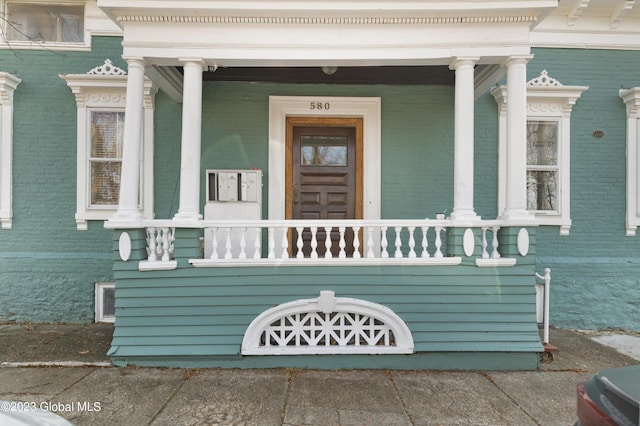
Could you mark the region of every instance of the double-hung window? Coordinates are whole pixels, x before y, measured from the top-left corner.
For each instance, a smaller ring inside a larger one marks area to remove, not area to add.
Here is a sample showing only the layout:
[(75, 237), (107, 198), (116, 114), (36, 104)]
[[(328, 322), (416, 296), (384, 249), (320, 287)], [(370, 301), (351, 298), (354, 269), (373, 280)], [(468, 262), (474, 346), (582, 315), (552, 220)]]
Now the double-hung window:
[(4, 29), (3, 34), (6, 44), (19, 47), (38, 46), (44, 46), (56, 48), (71, 48), (86, 45), (87, 35), (85, 29), (85, 1), (75, 0), (69, 0), (57, 3), (39, 0), (5, 0), (3, 4)]
[(112, 207), (118, 204), (121, 165), (122, 155), (124, 123), (125, 115), (124, 111), (106, 110), (91, 110), (89, 114), (90, 124), (90, 149), (88, 157), (89, 187), (89, 208), (105, 208)]
[[(534, 215), (541, 225), (559, 225), (561, 235), (568, 235), (571, 226), (570, 203), (570, 117), (573, 106), (587, 86), (564, 86), (557, 80), (549, 76), (546, 70), (527, 83), (527, 97), (526, 186), (527, 210)], [(506, 186), (507, 119), (506, 108), (507, 90), (506, 86), (498, 86), (491, 91), (499, 106), (499, 177), (498, 212), (504, 211), (506, 204)]]
[[(116, 211), (118, 206), (122, 160), (126, 99), (126, 89), (127, 77), (125, 72), (107, 60), (104, 64), (91, 70), (86, 74), (61, 75), (75, 95), (77, 106), (77, 204), (75, 217), (78, 230), (86, 230), (90, 220), (108, 220)], [(142, 167), (139, 179), (140, 191), (139, 209), (144, 217), (153, 218), (153, 122), (154, 96), (157, 90), (150, 79), (146, 79), (144, 86), (143, 139), (141, 146)]]

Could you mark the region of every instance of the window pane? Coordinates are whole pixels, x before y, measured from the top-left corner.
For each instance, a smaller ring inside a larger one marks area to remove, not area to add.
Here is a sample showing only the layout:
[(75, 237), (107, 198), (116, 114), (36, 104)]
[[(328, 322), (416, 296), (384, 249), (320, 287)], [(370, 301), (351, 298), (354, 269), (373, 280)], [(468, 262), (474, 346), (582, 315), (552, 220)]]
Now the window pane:
[(347, 166), (347, 136), (301, 136), (301, 161), (302, 165), (333, 166)]
[(557, 202), (558, 198), (557, 187), (557, 171), (527, 171), (527, 210), (552, 211), (557, 211), (558, 207)]
[(8, 40), (15, 41), (67, 42), (83, 42), (84, 36), (84, 6), (70, 6), (60, 5), (54, 6), (39, 4), (17, 3), (7, 3), (7, 9), (6, 36)]
[(557, 165), (558, 159), (558, 122), (553, 121), (549, 122), (543, 121), (527, 121), (527, 165)]
[(118, 205), (120, 178), (121, 162), (90, 162), (91, 176), (91, 205)]
[(121, 158), (122, 154), (122, 146), (124, 127), (124, 112), (91, 112), (91, 157), (96, 158)]
[(111, 317), (115, 316), (115, 288), (111, 288), (105, 287), (103, 290), (103, 316), (107, 316)]

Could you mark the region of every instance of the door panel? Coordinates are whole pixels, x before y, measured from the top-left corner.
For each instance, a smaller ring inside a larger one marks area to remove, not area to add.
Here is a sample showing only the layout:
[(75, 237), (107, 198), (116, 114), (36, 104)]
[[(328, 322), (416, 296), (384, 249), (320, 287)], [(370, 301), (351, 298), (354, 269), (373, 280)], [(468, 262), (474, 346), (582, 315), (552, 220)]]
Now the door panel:
[[(288, 217), (294, 219), (331, 219), (329, 220), (361, 218), (362, 182), (360, 161), (361, 151), (361, 119), (305, 119), (288, 119), (288, 148), (290, 148), (287, 175), (287, 203)], [(324, 229), (320, 229), (315, 237), (318, 243), (317, 252), (320, 257), (324, 256), (326, 235)], [(336, 257), (339, 252), (339, 230), (331, 231), (332, 253)], [(303, 236), (305, 257), (311, 253), (311, 230), (305, 229)], [(346, 250), (348, 256), (352, 256), (352, 232), (348, 231), (345, 237), (347, 244)], [(293, 231), (293, 238), (294, 246), (298, 235)]]

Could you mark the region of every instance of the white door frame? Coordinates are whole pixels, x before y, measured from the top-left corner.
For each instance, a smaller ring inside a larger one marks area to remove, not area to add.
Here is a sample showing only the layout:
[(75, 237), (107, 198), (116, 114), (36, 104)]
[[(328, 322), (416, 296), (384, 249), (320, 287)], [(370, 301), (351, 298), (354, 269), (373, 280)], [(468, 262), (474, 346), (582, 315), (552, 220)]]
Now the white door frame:
[(269, 156), (268, 185), (268, 218), (272, 220), (285, 220), (285, 194), (286, 120), (290, 116), (331, 117), (361, 117), (363, 121), (363, 219), (381, 219), (381, 99), (377, 97), (334, 97), (312, 96), (269, 96)]

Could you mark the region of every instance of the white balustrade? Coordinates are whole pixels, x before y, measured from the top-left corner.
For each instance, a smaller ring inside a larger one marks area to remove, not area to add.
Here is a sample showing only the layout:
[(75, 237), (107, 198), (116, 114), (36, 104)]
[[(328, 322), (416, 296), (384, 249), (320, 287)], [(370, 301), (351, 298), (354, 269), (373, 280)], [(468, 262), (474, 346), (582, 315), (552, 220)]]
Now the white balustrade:
[(146, 227), (147, 237), (147, 246), (148, 262), (166, 262), (173, 259), (174, 253), (175, 228), (165, 227)]
[(175, 239), (175, 227), (169, 226), (172, 221), (151, 221), (154, 226), (146, 226), (147, 260), (139, 262), (139, 270), (143, 271), (150, 270), (168, 270), (177, 268), (177, 263), (174, 259), (175, 247), (174, 243)]
[[(372, 263), (383, 261), (390, 263), (406, 261), (440, 263), (455, 264), (460, 262), (459, 258), (446, 257), (443, 249), (444, 233), (449, 220), (426, 220), (343, 220), (320, 221), (312, 220), (218, 221), (208, 220), (202, 221), (202, 226), (212, 237), (208, 243), (211, 254), (204, 259), (194, 259), (190, 262), (197, 266), (208, 266), (256, 262), (267, 263), (307, 264), (325, 262), (329, 260), (337, 262)], [(262, 247), (263, 243), (267, 248), (263, 254)], [(391, 240), (393, 248), (389, 247)]]
[[(481, 228), (482, 230), (482, 259), (498, 259), (501, 257), (498, 251), (498, 230), (501, 229), (497, 226), (489, 227), (486, 226)], [(488, 248), (489, 247), (487, 237), (487, 233), (491, 233), (492, 237), (491, 244), (491, 253), (489, 253)]]
[[(480, 258), (475, 260), (478, 266), (513, 266), (515, 259), (501, 257), (497, 235), (502, 221), (478, 221), (461, 224), (447, 219), (399, 220), (381, 220), (249, 220), (201, 221), (197, 224), (209, 236), (205, 250), (209, 254), (203, 259), (191, 259), (190, 263), (196, 266), (233, 266), (255, 264), (282, 264), (295, 265), (328, 264), (396, 264), (401, 263), (454, 265), (462, 263), (462, 257), (447, 255), (445, 232), (448, 227), (476, 228), (481, 234)], [(171, 221), (146, 221), (148, 260), (144, 261), (146, 269), (153, 269), (154, 264), (173, 261), (176, 224)], [(461, 250), (448, 250), (455, 253)]]

